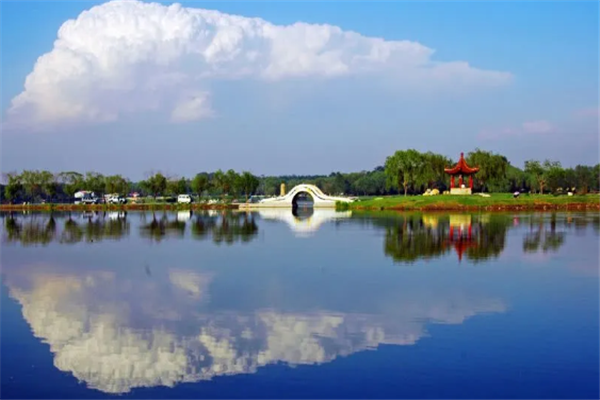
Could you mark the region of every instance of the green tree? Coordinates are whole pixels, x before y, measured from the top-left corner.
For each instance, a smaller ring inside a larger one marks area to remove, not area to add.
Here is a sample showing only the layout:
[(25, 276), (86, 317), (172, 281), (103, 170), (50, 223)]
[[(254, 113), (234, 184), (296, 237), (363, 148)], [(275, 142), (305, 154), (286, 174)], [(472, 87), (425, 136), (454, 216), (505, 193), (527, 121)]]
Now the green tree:
[(188, 185), (187, 180), (183, 177), (176, 181), (176, 185), (177, 193), (180, 194), (187, 194), (188, 192)]
[(224, 183), (223, 192), (227, 194), (232, 194), (237, 195), (241, 190), (238, 184), (239, 182), (239, 176), (233, 169), (229, 169), (226, 173)]
[(154, 197), (164, 194), (167, 188), (167, 180), (165, 176), (159, 172), (151, 176), (146, 180), (142, 182), (142, 188), (149, 193)]
[(121, 195), (127, 195), (129, 188), (129, 181), (120, 175), (113, 175), (105, 177), (105, 187), (104, 189), (106, 193), (115, 193)]
[(4, 197), (11, 203), (19, 197), (19, 195), (23, 188), (21, 181), (21, 176), (15, 172), (5, 174), (5, 179), (6, 185), (4, 191)]
[(255, 192), (258, 187), (260, 183), (259, 179), (248, 171), (244, 171), (238, 178), (238, 185), (241, 191), (245, 196), (247, 202), (249, 195)]
[(83, 183), (86, 190), (94, 192), (96, 195), (100, 196), (104, 193), (105, 185), (105, 178), (102, 174), (95, 172), (87, 172)]
[(546, 183), (546, 179), (545, 170), (543, 166), (539, 161), (535, 160), (529, 160), (525, 162), (525, 173), (529, 175), (532, 182), (538, 185), (540, 194), (543, 194), (543, 190)]
[(36, 170), (24, 170), (20, 176), (22, 185), (26, 195), (30, 200), (33, 200), (42, 193), (42, 186), (40, 176), (40, 172)]
[(506, 174), (509, 163), (506, 157), (476, 148), (475, 151), (470, 152), (467, 157), (467, 163), (472, 167), (478, 167), (479, 171), (474, 176), (474, 178), (479, 185), (482, 192), (487, 184), (497, 184), (498, 181), (506, 178)]
[(226, 180), (227, 178), (224, 172), (220, 169), (216, 171), (215, 171), (212, 178), (211, 182), (213, 186), (213, 188), (220, 192), (224, 195), (225, 191), (224, 188), (228, 187)]
[(584, 194), (588, 192), (594, 185), (594, 172), (592, 167), (581, 165), (577, 165), (574, 170), (574, 175), (575, 183), (577, 190)]
[(58, 185), (57, 180), (55, 175), (48, 171), (40, 171), (39, 174), (39, 180), (41, 191), (45, 196), (46, 200), (51, 199), (57, 194), (58, 190)]
[(417, 180), (419, 184), (425, 185), (429, 188), (434, 188), (440, 186), (445, 186), (446, 175), (444, 171), (447, 165), (451, 165), (451, 160), (442, 155), (431, 152), (423, 154), (422, 168), (417, 175)]
[(544, 175), (548, 186), (552, 191), (556, 191), (563, 186), (564, 182), (564, 169), (559, 161), (555, 161), (545, 160), (543, 165), (544, 171)]
[(396, 186), (398, 190), (403, 187), (405, 197), (407, 192), (410, 185), (415, 183), (418, 178), (422, 177), (422, 171), (424, 164), (424, 157), (417, 151), (413, 149), (402, 151), (397, 151), (394, 155), (387, 158), (385, 165), (385, 172), (389, 186)]
[(84, 184), (84, 180), (83, 175), (77, 172), (71, 171), (66, 172), (62, 172), (58, 174), (58, 180), (61, 185), (65, 194), (72, 198), (77, 191), (82, 189)]
[(194, 178), (191, 183), (191, 190), (199, 196), (202, 196), (202, 193), (208, 189), (209, 185), (209, 178), (208, 174), (204, 173), (198, 173)]

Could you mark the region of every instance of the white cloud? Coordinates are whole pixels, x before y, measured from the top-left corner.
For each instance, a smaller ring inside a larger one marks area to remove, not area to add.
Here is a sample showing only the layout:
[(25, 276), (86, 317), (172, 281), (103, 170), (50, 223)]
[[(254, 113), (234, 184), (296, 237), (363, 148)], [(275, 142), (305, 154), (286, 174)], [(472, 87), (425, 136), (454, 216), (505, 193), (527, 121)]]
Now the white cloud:
[(248, 78), (271, 82), (294, 77), (327, 79), (352, 75), (383, 76), (390, 81), (410, 84), (411, 88), (423, 85), (466, 87), (506, 84), (511, 78), (510, 73), (477, 69), (464, 62), (437, 62), (432, 60), (433, 50), (416, 42), (406, 41), (388, 41), (378, 38), (367, 37), (329, 25), (299, 23), (281, 27), (257, 18), (248, 18), (207, 10), (183, 7), (178, 4), (167, 6), (136, 1), (112, 1), (83, 12), (76, 19), (65, 22), (60, 29), (52, 51), (41, 56), (26, 79), (24, 91), (14, 98), (8, 112), (8, 121), (14, 125), (37, 126), (52, 126), (59, 123), (102, 122), (117, 120), (121, 115), (139, 112), (163, 112), (175, 122), (194, 121), (213, 115), (208, 96), (208, 83), (213, 80)]
[(507, 127), (499, 129), (484, 129), (479, 132), (479, 138), (491, 140), (501, 139), (509, 137), (521, 137), (525, 135), (530, 135), (545, 134), (557, 132), (557, 126), (546, 120), (537, 120), (535, 121), (531, 121), (523, 122), (519, 127)]
[(208, 99), (209, 94), (205, 92), (201, 93), (193, 94), (188, 98), (183, 100), (175, 106), (171, 114), (171, 120), (174, 122), (187, 122), (201, 119), (207, 117), (214, 115), (210, 107)]
[(549, 122), (545, 120), (540, 120), (536, 121), (524, 122), (522, 125), (522, 131), (525, 133), (548, 133), (554, 131), (555, 127)]

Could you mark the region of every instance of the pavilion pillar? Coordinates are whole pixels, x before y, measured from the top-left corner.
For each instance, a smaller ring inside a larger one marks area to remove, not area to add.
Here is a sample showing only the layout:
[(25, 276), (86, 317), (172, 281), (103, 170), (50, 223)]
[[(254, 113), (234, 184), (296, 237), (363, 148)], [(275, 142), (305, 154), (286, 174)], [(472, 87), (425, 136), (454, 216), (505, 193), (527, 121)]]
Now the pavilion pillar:
[(463, 182), (463, 177), (461, 174), (459, 177), (459, 188), (462, 188)]
[(453, 174), (451, 177), (450, 188), (454, 188), (455, 186), (455, 178)]
[(471, 174), (469, 177), (469, 186), (472, 191), (473, 188), (473, 178)]

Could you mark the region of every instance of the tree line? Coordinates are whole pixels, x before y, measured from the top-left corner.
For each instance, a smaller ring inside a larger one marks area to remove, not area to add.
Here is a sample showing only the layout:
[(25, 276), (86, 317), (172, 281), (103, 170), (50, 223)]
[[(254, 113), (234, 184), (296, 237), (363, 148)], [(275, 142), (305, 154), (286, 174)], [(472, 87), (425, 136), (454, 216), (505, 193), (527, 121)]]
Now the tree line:
[[(94, 191), (98, 196), (110, 193), (125, 195), (136, 192), (143, 196), (161, 197), (182, 194), (194, 194), (200, 196), (230, 196), (247, 198), (251, 195), (273, 196), (280, 194), (280, 184), (285, 183), (288, 190), (300, 183), (314, 184), (330, 195), (376, 196), (396, 194), (422, 194), (425, 190), (437, 188), (441, 192), (449, 188), (449, 176), (443, 171), (457, 162), (443, 155), (430, 152), (423, 153), (413, 149), (397, 151), (385, 159), (385, 164), (368, 171), (346, 173), (334, 172), (328, 175), (305, 175), (257, 176), (247, 171), (239, 173), (231, 169), (225, 171), (201, 172), (190, 178), (168, 176), (160, 172), (152, 173), (144, 180), (134, 182), (121, 175), (104, 175), (97, 172), (82, 173), (74, 171), (55, 173), (48, 171), (28, 170), (3, 174), (4, 181), (0, 188), (1, 202), (41, 201), (56, 202), (72, 199), (76, 192), (82, 190)], [(475, 191), (553, 193), (575, 189), (579, 193), (596, 192), (600, 190), (600, 163), (594, 166), (578, 165), (573, 168), (564, 168), (558, 160), (527, 160), (521, 169), (511, 164), (505, 156), (476, 148), (465, 156), (467, 163), (480, 169), (474, 176), (474, 187)]]
[[(573, 168), (564, 168), (559, 161), (549, 160), (540, 161), (532, 159), (525, 161), (523, 170), (511, 164), (505, 156), (476, 148), (464, 157), (468, 165), (472, 167), (478, 167), (479, 171), (474, 176), (474, 191), (506, 192), (558, 193), (572, 191), (583, 194), (600, 191), (600, 163), (594, 166), (578, 165)], [(429, 152), (421, 153), (413, 149), (397, 151), (386, 159), (385, 170), (387, 188), (398, 192), (416, 194), (422, 193), (427, 189), (447, 190), (449, 185), (449, 177), (443, 170), (456, 164), (454, 161), (442, 155)]]

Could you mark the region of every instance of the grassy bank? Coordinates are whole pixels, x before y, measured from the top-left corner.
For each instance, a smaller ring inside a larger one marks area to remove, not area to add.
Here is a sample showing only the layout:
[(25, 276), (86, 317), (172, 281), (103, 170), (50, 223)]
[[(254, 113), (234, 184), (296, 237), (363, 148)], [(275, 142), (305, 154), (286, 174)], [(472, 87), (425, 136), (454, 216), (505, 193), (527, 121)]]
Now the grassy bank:
[(62, 204), (34, 204), (26, 205), (18, 204), (14, 205), (0, 204), (0, 211), (136, 211), (159, 210), (217, 210), (236, 209), (239, 207), (234, 204), (210, 204), (196, 203), (188, 204), (166, 203), (144, 203), (142, 204), (135, 204), (113, 205), (106, 204), (88, 205)]
[(563, 196), (543, 195), (523, 195), (515, 199), (511, 194), (502, 193), (498, 194), (492, 194), (488, 197), (483, 197), (478, 195), (464, 196), (445, 195), (433, 196), (394, 196), (363, 199), (350, 204), (338, 204), (338, 210), (387, 210), (446, 211), (459, 210), (463, 211), (478, 210), (494, 211), (539, 210), (559, 210), (563, 209), (584, 210), (600, 210), (600, 195)]

